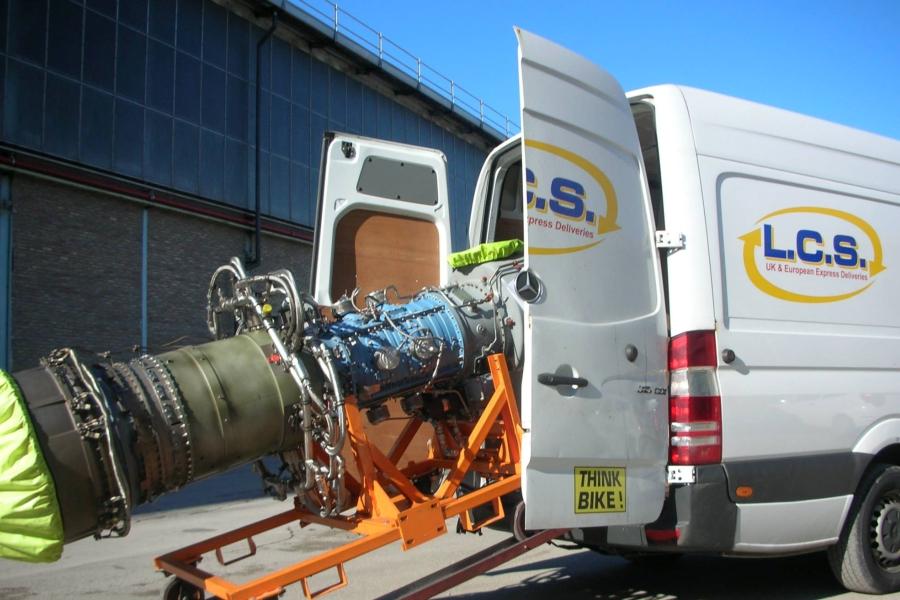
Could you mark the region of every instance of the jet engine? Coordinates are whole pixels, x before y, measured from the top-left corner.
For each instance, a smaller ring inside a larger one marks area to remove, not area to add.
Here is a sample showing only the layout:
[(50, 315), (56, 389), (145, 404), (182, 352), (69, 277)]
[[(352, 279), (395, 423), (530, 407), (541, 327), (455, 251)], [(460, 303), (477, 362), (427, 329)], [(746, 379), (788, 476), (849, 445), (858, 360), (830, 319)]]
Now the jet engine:
[[(207, 299), (207, 322), (214, 341), (155, 355), (144, 354), (122, 362), (65, 348), (52, 351), (38, 367), (13, 373), (14, 390), (29, 435), (50, 474), (31, 491), (56, 502), (63, 531), (59, 545), (90, 536), (127, 535), (132, 509), (191, 482), (274, 454), (281, 458), (281, 468), (273, 474), (260, 461), (259, 469), (269, 493), (282, 498), (295, 493), (303, 505), (324, 517), (337, 515), (349, 507), (343, 452), (347, 436), (345, 403), (352, 401), (375, 424), (388, 417), (387, 400), (396, 398), (405, 413), (434, 425), (438, 441), (454, 434), (454, 419), (474, 419), (491, 393), (486, 356), (503, 352), (512, 371), (521, 366), (521, 309), (510, 289), (523, 263), (514, 259), (478, 265), (455, 273), (448, 286), (426, 288), (408, 298), (389, 287), (362, 297), (346, 296), (326, 307), (298, 289), (293, 275), (285, 270), (249, 275), (236, 257), (213, 273)], [(37, 560), (23, 544), (21, 557), (0, 547), (0, 556)]]

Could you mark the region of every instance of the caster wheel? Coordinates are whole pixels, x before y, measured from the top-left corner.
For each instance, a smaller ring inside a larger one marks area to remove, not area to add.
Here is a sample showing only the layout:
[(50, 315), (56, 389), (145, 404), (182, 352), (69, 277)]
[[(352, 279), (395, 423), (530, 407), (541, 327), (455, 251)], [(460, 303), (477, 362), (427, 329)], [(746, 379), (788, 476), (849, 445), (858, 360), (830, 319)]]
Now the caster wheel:
[(204, 594), (203, 590), (186, 581), (174, 577), (167, 585), (163, 594), (163, 600), (204, 600)]
[(525, 529), (525, 506), (524, 501), (520, 501), (515, 507), (513, 519), (513, 532), (514, 536), (518, 541), (522, 541), (534, 534), (535, 532)]

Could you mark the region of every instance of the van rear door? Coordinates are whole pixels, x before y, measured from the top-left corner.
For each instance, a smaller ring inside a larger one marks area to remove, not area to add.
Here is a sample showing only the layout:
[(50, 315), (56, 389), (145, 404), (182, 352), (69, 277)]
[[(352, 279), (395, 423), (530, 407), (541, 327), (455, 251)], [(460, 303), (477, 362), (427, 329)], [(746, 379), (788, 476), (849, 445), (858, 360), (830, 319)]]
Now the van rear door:
[(448, 257), (451, 250), (446, 158), (440, 151), (346, 134), (328, 134), (324, 142), (312, 274), (313, 294), (319, 303), (332, 304), (343, 295), (352, 295), (355, 289), (361, 306), (365, 294), (390, 286), (395, 287), (399, 297), (413, 294), (426, 287), (446, 284), (449, 269)]
[(636, 128), (624, 92), (616, 80), (588, 60), (529, 32), (518, 30), (523, 172), (527, 209), (525, 213), (526, 268), (516, 283), (526, 308), (525, 368), (522, 391), (525, 518), (527, 529), (619, 525), (652, 522), (660, 513), (664, 497), (668, 420), (665, 312), (650, 200)]

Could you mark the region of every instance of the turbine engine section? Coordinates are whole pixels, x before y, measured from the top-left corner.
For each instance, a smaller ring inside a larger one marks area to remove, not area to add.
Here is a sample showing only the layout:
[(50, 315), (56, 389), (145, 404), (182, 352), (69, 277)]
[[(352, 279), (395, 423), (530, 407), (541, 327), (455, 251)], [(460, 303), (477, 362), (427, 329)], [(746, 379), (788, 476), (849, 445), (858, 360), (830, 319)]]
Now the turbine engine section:
[(369, 301), (365, 311), (344, 313), (340, 319), (323, 327), (317, 336), (335, 359), (345, 392), (355, 395), (361, 408), (369, 408), (392, 396), (434, 386), (439, 383), (446, 385), (464, 375), (473, 375), (474, 357), (491, 352), (499, 343), (495, 331), (500, 327), (492, 311), (479, 310), (477, 305), (463, 306), (455, 296), (458, 290), (438, 290), (421, 292), (406, 304), (398, 305)]

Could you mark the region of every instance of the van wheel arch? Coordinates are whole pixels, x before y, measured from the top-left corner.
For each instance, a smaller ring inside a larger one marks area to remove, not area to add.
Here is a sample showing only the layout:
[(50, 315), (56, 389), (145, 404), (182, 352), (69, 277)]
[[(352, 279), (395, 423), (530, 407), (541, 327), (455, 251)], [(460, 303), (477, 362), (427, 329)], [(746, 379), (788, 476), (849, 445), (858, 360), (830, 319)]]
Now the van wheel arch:
[[(882, 448), (877, 453), (873, 454), (856, 452), (855, 456), (859, 458), (856, 462), (852, 483), (854, 491), (854, 498), (858, 497), (863, 490), (863, 484), (866, 477), (871, 471), (880, 465), (895, 466), (900, 467), (900, 443), (888, 445)], [(850, 516), (850, 509), (844, 519), (842, 526), (845, 525)]]
[(884, 464), (900, 466), (900, 444), (892, 444), (882, 449), (875, 455), (871, 459), (867, 468), (880, 463)]

